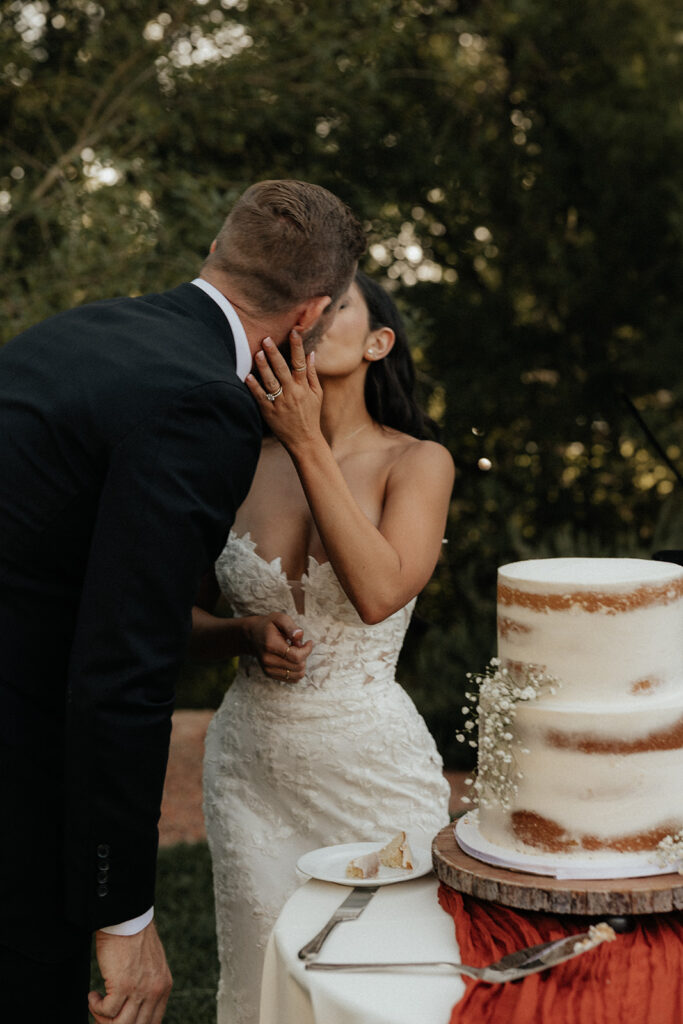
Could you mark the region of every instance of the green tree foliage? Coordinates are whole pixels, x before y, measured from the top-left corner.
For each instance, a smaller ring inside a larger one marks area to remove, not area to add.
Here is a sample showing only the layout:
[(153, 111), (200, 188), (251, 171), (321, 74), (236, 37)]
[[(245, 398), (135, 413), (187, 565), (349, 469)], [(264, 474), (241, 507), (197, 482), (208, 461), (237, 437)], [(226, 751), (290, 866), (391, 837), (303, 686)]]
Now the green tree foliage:
[[(301, 177), (331, 187), (364, 217), (370, 241), (366, 270), (387, 278), (410, 323), (424, 400), (440, 420), (458, 469), (447, 539), (439, 569), (420, 602), (421, 626), (407, 646), (402, 672), (449, 759), (465, 671), (480, 668), (494, 651), (495, 567), (514, 558), (567, 554), (649, 555), (657, 547), (683, 547), (680, 484), (665, 459), (681, 467), (682, 201), (683, 131), (680, 9), (662, 0), (577, 0), (569, 5), (543, 0), (259, 0), (61, 0), (5, 1), (0, 22), (0, 253), (4, 339), (58, 309), (103, 296), (159, 290), (194, 274), (230, 202), (250, 182), (266, 177)], [(663, 449), (662, 457), (623, 397), (627, 395)]]

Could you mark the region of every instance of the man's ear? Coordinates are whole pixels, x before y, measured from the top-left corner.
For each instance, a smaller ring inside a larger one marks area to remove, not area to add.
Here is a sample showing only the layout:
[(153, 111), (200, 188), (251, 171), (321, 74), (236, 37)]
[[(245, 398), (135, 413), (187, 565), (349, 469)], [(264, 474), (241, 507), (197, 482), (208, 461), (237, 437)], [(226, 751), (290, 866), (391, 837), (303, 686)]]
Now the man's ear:
[(395, 333), (390, 327), (383, 327), (373, 332), (368, 336), (364, 353), (364, 358), (371, 362), (377, 361), (386, 357), (393, 347), (395, 340)]
[(214, 239), (211, 244), (210, 247), (210, 252), (212, 255), (215, 251), (217, 246), (217, 239)]
[(296, 311), (296, 322), (294, 327), (301, 332), (309, 330), (331, 304), (331, 300), (329, 296), (318, 296), (300, 304)]

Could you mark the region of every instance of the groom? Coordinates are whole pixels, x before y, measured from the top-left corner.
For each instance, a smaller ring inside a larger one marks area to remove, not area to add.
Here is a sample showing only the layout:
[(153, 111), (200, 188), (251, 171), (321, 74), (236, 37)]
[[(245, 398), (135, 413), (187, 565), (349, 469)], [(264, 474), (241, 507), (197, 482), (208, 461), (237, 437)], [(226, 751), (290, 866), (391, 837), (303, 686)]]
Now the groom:
[(260, 417), (243, 381), (262, 340), (269, 334), (279, 345), (294, 327), (314, 339), (329, 321), (365, 246), (362, 230), (350, 211), (325, 189), (295, 180), (255, 184), (234, 204), (197, 279), (162, 294), (102, 301), (62, 313), (24, 332), (0, 350), (0, 802), (5, 827), (0, 849), (0, 1018), (10, 1024), (41, 1019), (76, 1024), (86, 1021), (91, 937), (93, 932), (107, 996), (90, 993), (90, 1007), (98, 1024), (159, 1024), (172, 982), (152, 918), (158, 821), (167, 756), (176, 671), (183, 657), (198, 580), (222, 549), (236, 510), (250, 486), (260, 446)]

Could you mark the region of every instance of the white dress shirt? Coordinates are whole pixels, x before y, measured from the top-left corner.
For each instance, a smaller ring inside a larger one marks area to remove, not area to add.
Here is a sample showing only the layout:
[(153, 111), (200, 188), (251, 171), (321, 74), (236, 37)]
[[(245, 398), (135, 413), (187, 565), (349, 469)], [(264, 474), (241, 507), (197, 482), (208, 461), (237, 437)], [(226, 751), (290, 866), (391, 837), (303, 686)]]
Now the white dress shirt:
[(236, 371), (241, 380), (244, 381), (252, 366), (253, 358), (249, 346), (245, 330), (236, 311), (228, 299), (212, 284), (201, 278), (195, 278), (191, 283), (202, 290), (214, 300), (223, 311), (231, 327), (236, 349)]
[[(191, 283), (199, 288), (212, 298), (224, 313), (230, 325), (234, 339), (236, 354), (236, 373), (243, 382), (251, 369), (253, 359), (249, 346), (245, 330), (234, 308), (227, 298), (212, 284), (201, 278), (196, 278)], [(141, 931), (152, 921), (155, 908), (151, 907), (148, 911), (133, 919), (114, 925), (101, 928), (100, 930), (109, 934), (124, 935), (128, 936), (136, 934)]]

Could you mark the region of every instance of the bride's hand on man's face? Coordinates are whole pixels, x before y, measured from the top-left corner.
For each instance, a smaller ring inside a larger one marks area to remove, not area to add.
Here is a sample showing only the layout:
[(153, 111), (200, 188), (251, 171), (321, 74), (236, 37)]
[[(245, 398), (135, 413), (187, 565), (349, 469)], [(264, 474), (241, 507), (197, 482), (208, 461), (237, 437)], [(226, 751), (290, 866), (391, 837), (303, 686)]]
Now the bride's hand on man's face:
[(269, 677), (280, 682), (293, 683), (300, 681), (304, 677), (306, 661), (312, 649), (311, 641), (304, 642), (302, 629), (286, 613), (273, 613), (267, 616), (252, 616), (247, 621), (246, 629), (252, 653), (257, 659), (264, 673)]
[(272, 340), (268, 338), (263, 341), (262, 348), (256, 355), (256, 364), (263, 386), (250, 373), (245, 381), (257, 401), (265, 421), (285, 447), (293, 448), (320, 436), (320, 416), (322, 401), (322, 391), (314, 365), (314, 352), (306, 356), (301, 336), (296, 330), (290, 334), (291, 370)]

